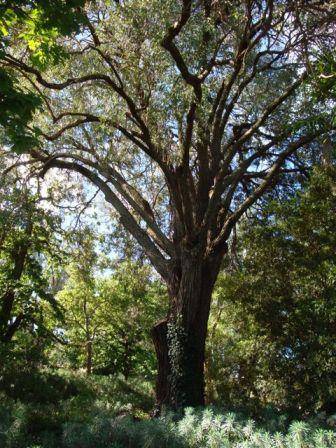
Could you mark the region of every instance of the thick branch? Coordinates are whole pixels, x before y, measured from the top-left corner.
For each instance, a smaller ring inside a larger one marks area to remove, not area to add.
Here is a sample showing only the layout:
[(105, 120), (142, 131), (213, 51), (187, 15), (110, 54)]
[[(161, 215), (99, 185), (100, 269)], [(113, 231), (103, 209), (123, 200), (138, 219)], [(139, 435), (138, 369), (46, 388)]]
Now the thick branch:
[(175, 44), (174, 39), (178, 36), (182, 29), (188, 21), (190, 17), (191, 13), (191, 8), (192, 0), (183, 0), (183, 4), (181, 14), (178, 21), (173, 24), (168, 30), (162, 41), (162, 45), (170, 54), (174, 60), (178, 69), (179, 69), (181, 75), (185, 82), (193, 87), (196, 98), (200, 100), (202, 95), (201, 88), (202, 79), (191, 73), (190, 72), (179, 50)]
[(52, 161), (49, 161), (48, 169), (53, 167), (66, 169), (80, 173), (98, 187), (99, 187), (105, 196), (106, 200), (116, 209), (124, 226), (144, 249), (147, 255), (160, 275), (165, 279), (167, 279), (169, 275), (169, 263), (163, 256), (155, 244), (148, 235), (144, 229), (143, 230), (122, 202), (106, 183), (96, 174), (78, 163), (62, 161), (54, 158)]

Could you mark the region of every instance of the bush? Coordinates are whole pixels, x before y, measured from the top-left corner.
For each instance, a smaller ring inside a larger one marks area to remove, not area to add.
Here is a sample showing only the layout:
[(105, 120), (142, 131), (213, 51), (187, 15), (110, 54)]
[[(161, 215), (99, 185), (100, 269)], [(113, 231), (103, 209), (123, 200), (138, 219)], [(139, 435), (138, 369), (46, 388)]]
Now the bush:
[(9, 397), (29, 403), (53, 403), (70, 398), (79, 394), (78, 388), (75, 382), (67, 378), (51, 373), (42, 373), (38, 371), (20, 372), (13, 372), (4, 374), (0, 378), (0, 390), (4, 391)]
[[(229, 413), (210, 407), (198, 410), (186, 408), (182, 417), (168, 413), (160, 418), (150, 419), (144, 408), (130, 405), (136, 395), (141, 405), (140, 389), (146, 390), (146, 386), (134, 383), (126, 384), (117, 378), (94, 378), (85, 379), (78, 375), (62, 378), (76, 385), (79, 394), (53, 403), (49, 401), (42, 403), (37, 401), (28, 403), (0, 394), (0, 448), (7, 448), (332, 448), (336, 447), (336, 432), (321, 427), (317, 421), (303, 422), (293, 422), (289, 427), (284, 425), (286, 418), (278, 418), (274, 415), (267, 421), (258, 424), (237, 414)], [(146, 399), (142, 404), (147, 405)]]
[(272, 433), (264, 429), (257, 429), (253, 421), (241, 421), (233, 414), (223, 415), (215, 412), (211, 409), (206, 409), (202, 411), (196, 411), (192, 409), (186, 409), (185, 414), (180, 420), (176, 421), (169, 415), (159, 419), (153, 420), (134, 421), (131, 417), (96, 419), (91, 422), (81, 425), (69, 423), (65, 426), (63, 434), (63, 447), (68, 448), (110, 448), (115, 447), (144, 448), (334, 448), (336, 444), (336, 433), (329, 430), (317, 429), (307, 423), (296, 422), (291, 425), (287, 433), (276, 432)]

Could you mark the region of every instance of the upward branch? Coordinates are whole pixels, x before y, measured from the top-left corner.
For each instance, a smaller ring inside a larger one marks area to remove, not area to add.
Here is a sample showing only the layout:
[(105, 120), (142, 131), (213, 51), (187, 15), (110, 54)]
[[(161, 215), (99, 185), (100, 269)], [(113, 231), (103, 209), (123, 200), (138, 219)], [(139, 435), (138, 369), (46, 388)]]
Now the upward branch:
[[(335, 41), (335, 35), (326, 26), (334, 23), (329, 8), (312, 9), (300, 2), (249, 1), (239, 2), (221, 2), (183, 0), (172, 3), (162, 2), (162, 10), (158, 9), (158, 2), (145, 2), (140, 14), (130, 1), (116, 8), (108, 2), (100, 2), (97, 12), (89, 2), (85, 7), (87, 20), (81, 33), (63, 40), (65, 50), (71, 49), (68, 62), (56, 70), (51, 67), (45, 72), (33, 65), (29, 58), (29, 51), (7, 48), (1, 63), (8, 69), (14, 69), (43, 99), (45, 109), (50, 115), (50, 120), (36, 119), (32, 131), (41, 126), (41, 145), (39, 150), (29, 150), (33, 157), (38, 153), (47, 170), (52, 167), (78, 171), (103, 191), (107, 200), (118, 212), (127, 230), (136, 238), (160, 273), (166, 278), (171, 265), (164, 257), (171, 258), (177, 266), (184, 248), (207, 247), (208, 252), (222, 244), (229, 236), (233, 225), (252, 204), (260, 198), (275, 180), (288, 156), (314, 140), (311, 123), (322, 110), (326, 117), (330, 111), (322, 104), (319, 110), (307, 100), (306, 93), (300, 87), (309, 75), (311, 68), (306, 59), (314, 59), (322, 47)], [(301, 126), (294, 114), (300, 114), (309, 124)], [(151, 206), (147, 200), (151, 189), (156, 199)], [(300, 56), (304, 44), (306, 56), (304, 61)], [(293, 110), (284, 110), (288, 104), (293, 104)], [(314, 24), (316, 33), (311, 35)]]

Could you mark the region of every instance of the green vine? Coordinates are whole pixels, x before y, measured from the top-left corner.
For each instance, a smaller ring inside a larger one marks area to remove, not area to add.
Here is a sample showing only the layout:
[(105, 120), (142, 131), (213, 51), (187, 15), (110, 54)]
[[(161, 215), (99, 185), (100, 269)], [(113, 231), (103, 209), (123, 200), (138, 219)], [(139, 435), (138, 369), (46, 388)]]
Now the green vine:
[(175, 322), (168, 323), (167, 335), (168, 345), (168, 354), (170, 366), (170, 375), (169, 380), (171, 397), (174, 404), (177, 407), (181, 406), (185, 401), (185, 393), (183, 392), (184, 372), (185, 349), (186, 333), (182, 323), (182, 315), (177, 315)]

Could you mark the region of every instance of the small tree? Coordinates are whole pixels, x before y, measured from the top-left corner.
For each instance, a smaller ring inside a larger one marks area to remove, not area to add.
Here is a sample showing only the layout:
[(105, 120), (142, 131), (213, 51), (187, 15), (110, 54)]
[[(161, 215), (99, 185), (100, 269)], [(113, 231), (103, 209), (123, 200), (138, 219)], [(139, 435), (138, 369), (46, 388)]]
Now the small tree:
[(78, 245), (71, 257), (72, 261), (67, 269), (68, 277), (62, 289), (57, 295), (58, 304), (62, 307), (65, 318), (58, 331), (62, 330), (63, 336), (66, 342), (65, 350), (71, 358), (75, 358), (75, 364), (84, 363), (87, 373), (122, 373), (127, 380), (133, 372), (148, 375), (153, 368), (153, 350), (149, 343), (149, 334), (148, 329), (165, 310), (162, 301), (163, 292), (155, 281), (150, 280), (150, 271), (149, 266), (133, 262), (122, 262), (115, 266), (112, 273), (106, 273), (103, 277), (98, 273), (100, 261), (95, 252), (95, 236), (88, 231), (82, 234)]
[(42, 330), (44, 323), (41, 300), (49, 304), (54, 311), (58, 309), (50, 288), (50, 279), (47, 267), (49, 262), (57, 263), (57, 256), (55, 256), (56, 241), (54, 233), (58, 226), (58, 219), (49, 212), (47, 212), (38, 204), (38, 200), (25, 188), (19, 185), (4, 183), (3, 178), (0, 185), (0, 341), (9, 343), (20, 328), (29, 328), (34, 331), (35, 326)]
[(155, 365), (153, 348), (151, 343), (149, 330), (160, 317), (165, 314), (167, 305), (166, 298), (166, 291), (158, 281), (153, 279), (150, 267), (138, 262), (131, 262), (127, 261), (118, 265), (113, 274), (109, 278), (100, 280), (98, 287), (101, 295), (110, 301), (113, 312), (109, 318), (110, 324), (109, 331), (112, 344), (111, 348), (115, 351), (114, 357), (110, 356), (115, 361), (115, 370), (122, 372), (126, 380), (132, 374), (151, 376)]

